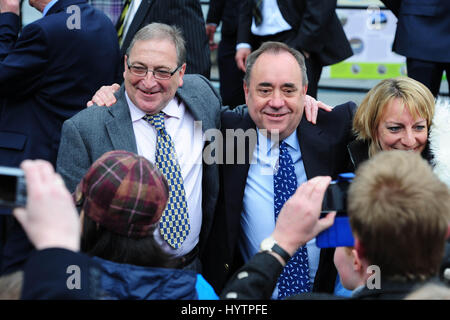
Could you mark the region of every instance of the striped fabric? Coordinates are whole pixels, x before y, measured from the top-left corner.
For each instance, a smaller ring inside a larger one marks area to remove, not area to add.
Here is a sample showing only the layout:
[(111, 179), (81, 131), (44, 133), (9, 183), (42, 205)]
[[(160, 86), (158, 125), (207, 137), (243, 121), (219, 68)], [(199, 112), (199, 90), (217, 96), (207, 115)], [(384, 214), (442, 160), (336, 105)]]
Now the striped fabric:
[(127, 13), (131, 3), (131, 0), (125, 0), (125, 2), (123, 6), (123, 9), (121, 13), (118, 21), (116, 25), (117, 34), (118, 36), (119, 44), (122, 44), (122, 39), (124, 34), (125, 20)]

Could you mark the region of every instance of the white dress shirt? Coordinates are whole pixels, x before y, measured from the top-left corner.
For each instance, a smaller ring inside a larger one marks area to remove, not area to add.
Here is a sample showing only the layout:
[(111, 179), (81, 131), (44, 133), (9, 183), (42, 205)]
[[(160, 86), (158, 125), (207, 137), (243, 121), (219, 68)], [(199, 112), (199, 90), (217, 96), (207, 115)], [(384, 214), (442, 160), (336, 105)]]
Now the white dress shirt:
[[(276, 34), (280, 32), (286, 31), (292, 29), (288, 22), (284, 19), (280, 11), (276, 0), (264, 0), (262, 10), (262, 21), (260, 25), (256, 26), (254, 17), (252, 18), (251, 33), (258, 36), (264, 36)], [(236, 50), (243, 48), (251, 48), (250, 44), (246, 43), (237, 43)]]
[(292, 29), (292, 28), (288, 23), (283, 17), (277, 3), (277, 0), (264, 0), (262, 10), (262, 21), (260, 25), (256, 26), (254, 18), (253, 18), (251, 30), (252, 34), (260, 36), (272, 35), (277, 33)]
[[(202, 221), (202, 152), (204, 143), (202, 129), (200, 122), (196, 121), (186, 108), (183, 102), (178, 102), (178, 98), (173, 98), (162, 111), (165, 113), (165, 128), (174, 143), (178, 161), (181, 170), (181, 174), (183, 178), (189, 217), (190, 231), (187, 237), (181, 246), (177, 249), (172, 248), (162, 237), (159, 228), (155, 228), (154, 236), (156, 240), (162, 247), (165, 251), (178, 257), (187, 254), (198, 244)], [(156, 129), (149, 123), (141, 118), (146, 114), (141, 110), (135, 106), (126, 93), (126, 98), (129, 106), (134, 132), (136, 139), (138, 154), (143, 156), (155, 164), (155, 159), (157, 135)]]

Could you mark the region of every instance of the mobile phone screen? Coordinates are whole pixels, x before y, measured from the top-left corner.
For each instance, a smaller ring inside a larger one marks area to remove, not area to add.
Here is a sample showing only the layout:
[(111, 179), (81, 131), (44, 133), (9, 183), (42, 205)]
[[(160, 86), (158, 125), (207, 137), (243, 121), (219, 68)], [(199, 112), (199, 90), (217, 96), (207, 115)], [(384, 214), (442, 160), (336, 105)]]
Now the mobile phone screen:
[(350, 183), (351, 182), (345, 181), (333, 181), (329, 186), (326, 191), (324, 197), (322, 205), (322, 212), (331, 212), (329, 211), (345, 212), (347, 208), (347, 193)]
[(0, 202), (13, 202), (16, 200), (17, 180), (17, 176), (8, 175), (4, 175), (0, 174)]

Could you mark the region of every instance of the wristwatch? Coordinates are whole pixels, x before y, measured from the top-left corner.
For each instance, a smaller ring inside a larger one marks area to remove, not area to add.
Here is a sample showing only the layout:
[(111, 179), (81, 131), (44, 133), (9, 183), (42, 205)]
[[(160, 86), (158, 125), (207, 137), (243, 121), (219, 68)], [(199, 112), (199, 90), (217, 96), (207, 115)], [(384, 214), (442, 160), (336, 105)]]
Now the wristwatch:
[(269, 251), (277, 253), (279, 255), (280, 255), (284, 260), (286, 264), (291, 257), (287, 252), (278, 245), (275, 239), (271, 236), (267, 238), (266, 238), (261, 242), (260, 246), (260, 250), (264, 252), (265, 251)]

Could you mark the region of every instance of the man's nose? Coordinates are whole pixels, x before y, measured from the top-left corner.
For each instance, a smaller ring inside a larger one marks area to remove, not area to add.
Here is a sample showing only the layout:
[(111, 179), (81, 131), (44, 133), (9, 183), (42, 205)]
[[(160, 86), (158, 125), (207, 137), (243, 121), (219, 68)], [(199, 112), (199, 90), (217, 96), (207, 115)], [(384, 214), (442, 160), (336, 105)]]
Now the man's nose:
[(152, 70), (148, 70), (147, 74), (146, 75), (142, 80), (147, 85), (145, 86), (153, 85), (156, 81), (156, 79)]
[(284, 107), (284, 102), (283, 95), (277, 90), (275, 90), (269, 102), (269, 105), (274, 108), (281, 108), (283, 105)]

